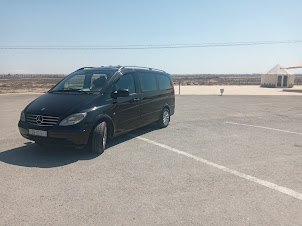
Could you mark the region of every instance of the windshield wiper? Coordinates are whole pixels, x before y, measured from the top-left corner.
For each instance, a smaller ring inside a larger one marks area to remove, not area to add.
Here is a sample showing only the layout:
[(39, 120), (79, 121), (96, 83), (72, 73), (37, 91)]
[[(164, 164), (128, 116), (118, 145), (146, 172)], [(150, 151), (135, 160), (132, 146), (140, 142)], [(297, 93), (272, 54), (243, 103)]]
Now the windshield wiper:
[(67, 89), (54, 90), (50, 91), (51, 93), (56, 92), (74, 92), (81, 93), (90, 94), (95, 93), (100, 91), (87, 91), (79, 89), (69, 88)]
[(69, 92), (78, 91), (81, 89), (68, 88), (66, 89), (53, 90), (50, 92)]
[(92, 94), (98, 93), (101, 91), (89, 91), (81, 90), (77, 90), (79, 91), (75, 91), (79, 93)]

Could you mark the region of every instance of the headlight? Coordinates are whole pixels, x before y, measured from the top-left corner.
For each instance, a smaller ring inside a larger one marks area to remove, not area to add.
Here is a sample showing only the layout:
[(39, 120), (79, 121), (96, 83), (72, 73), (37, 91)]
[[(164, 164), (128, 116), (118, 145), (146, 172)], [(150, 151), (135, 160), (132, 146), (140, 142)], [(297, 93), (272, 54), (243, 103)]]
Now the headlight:
[(26, 122), (25, 121), (25, 116), (24, 109), (21, 113), (20, 117), (20, 121)]
[(59, 125), (62, 126), (67, 126), (74, 125), (80, 122), (86, 117), (86, 113), (75, 113), (77, 114), (73, 114), (67, 117), (61, 121)]

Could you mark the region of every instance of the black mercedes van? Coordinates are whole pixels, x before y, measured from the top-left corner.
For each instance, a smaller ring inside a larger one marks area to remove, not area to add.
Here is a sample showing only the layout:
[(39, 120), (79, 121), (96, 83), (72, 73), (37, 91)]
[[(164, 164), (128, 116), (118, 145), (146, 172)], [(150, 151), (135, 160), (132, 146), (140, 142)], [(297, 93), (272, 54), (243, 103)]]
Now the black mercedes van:
[(171, 76), (163, 71), (151, 68), (128, 66), (111, 66), (109, 67), (87, 67), (81, 68), (69, 75), (43, 95), (39, 97), (32, 102), (22, 111), (18, 125), (21, 135), (26, 138), (32, 140), (41, 145), (53, 143), (57, 144), (83, 146), (90, 144), (92, 152), (102, 153), (106, 145), (107, 137), (112, 138), (127, 132), (149, 124), (156, 121), (161, 128), (167, 127), (170, 121), (170, 116), (174, 114), (175, 106), (175, 95)]

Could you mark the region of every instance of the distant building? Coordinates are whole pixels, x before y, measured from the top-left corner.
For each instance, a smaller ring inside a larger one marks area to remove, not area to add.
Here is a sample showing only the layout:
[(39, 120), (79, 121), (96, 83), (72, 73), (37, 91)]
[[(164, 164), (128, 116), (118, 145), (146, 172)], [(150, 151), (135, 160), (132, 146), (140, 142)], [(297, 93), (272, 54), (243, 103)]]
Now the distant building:
[(290, 88), (294, 86), (294, 81), (295, 77), (294, 75), (289, 73), (286, 69), (282, 68), (280, 64), (277, 64), (277, 65), (267, 72), (261, 75), (261, 87), (269, 87), (273, 88), (278, 87), (285, 87)]

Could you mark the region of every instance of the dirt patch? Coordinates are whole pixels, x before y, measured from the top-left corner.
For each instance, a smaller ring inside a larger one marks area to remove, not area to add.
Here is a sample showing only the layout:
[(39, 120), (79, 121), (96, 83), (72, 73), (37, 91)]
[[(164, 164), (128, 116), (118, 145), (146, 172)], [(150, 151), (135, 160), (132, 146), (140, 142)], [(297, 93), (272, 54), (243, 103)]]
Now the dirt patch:
[(0, 94), (11, 93), (24, 93), (29, 92), (40, 93), (44, 93), (46, 92), (61, 80), (63, 78), (10, 78), (8, 79), (0, 79)]
[[(283, 92), (283, 88), (261, 88), (260, 85), (251, 85), (249, 86), (245, 85), (241, 86), (231, 85), (227, 85), (219, 86), (211, 84), (205, 85), (201, 85), (198, 83), (192, 85), (188, 85), (184, 83), (184, 85), (181, 85), (181, 95), (220, 95), (220, 89), (224, 89), (224, 95), (301, 95), (301, 93), (287, 92)], [(13, 76), (9, 78), (0, 78), (0, 94), (13, 93), (45, 93), (60, 81), (61, 81), (63, 77), (29, 77), (21, 78)], [(176, 83), (174, 86), (175, 90), (175, 94), (178, 94), (179, 88)], [(293, 88), (287, 90), (301, 89), (302, 91), (302, 86), (296, 86)]]

